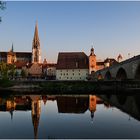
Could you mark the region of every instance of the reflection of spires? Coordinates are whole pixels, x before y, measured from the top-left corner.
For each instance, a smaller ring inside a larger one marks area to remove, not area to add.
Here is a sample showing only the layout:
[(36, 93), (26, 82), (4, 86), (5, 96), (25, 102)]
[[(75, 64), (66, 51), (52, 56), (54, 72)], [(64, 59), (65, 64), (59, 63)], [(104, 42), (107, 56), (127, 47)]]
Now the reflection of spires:
[(34, 129), (34, 138), (36, 139), (37, 138), (38, 130), (40, 115), (41, 108), (40, 105), (40, 99), (39, 101), (40, 97), (38, 96), (34, 96), (30, 98), (32, 98), (32, 121)]
[(91, 113), (91, 120), (93, 123), (94, 113), (96, 110), (96, 96), (94, 95), (89, 95), (89, 109)]
[(13, 120), (13, 112), (12, 108), (9, 112), (11, 116), (11, 120)]
[(12, 100), (7, 100), (6, 103), (6, 110), (9, 111), (9, 112), (11, 116), (11, 121), (13, 118), (13, 111), (15, 110), (16, 104), (14, 100), (15, 99), (10, 99)]
[(91, 111), (91, 121), (93, 124), (94, 112), (94, 111)]
[(44, 103), (45, 106), (47, 101), (47, 96), (42, 96), (42, 99)]

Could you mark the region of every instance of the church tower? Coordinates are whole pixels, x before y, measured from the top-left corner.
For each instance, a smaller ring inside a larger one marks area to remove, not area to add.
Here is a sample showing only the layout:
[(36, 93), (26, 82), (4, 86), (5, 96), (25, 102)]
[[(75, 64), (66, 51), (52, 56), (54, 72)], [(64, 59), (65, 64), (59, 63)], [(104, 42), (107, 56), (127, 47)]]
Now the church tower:
[(90, 75), (92, 71), (95, 72), (96, 70), (96, 55), (94, 53), (94, 48), (92, 46), (91, 51), (89, 58), (89, 73)]
[(38, 25), (36, 21), (36, 23), (34, 35), (32, 46), (32, 63), (41, 63), (41, 55), (40, 42), (38, 32)]

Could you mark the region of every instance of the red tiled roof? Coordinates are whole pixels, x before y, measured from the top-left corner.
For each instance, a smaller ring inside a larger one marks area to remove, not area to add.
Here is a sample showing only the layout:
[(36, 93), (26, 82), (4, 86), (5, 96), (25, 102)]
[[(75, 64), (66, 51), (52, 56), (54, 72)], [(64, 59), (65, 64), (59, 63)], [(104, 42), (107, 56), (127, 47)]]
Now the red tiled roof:
[(48, 63), (48, 65), (47, 63), (48, 67), (56, 67), (57, 64), (53, 63)]
[(7, 52), (0, 52), (0, 57), (6, 57), (7, 59)]
[(58, 55), (57, 66), (56, 64), (56, 69), (88, 69), (89, 63), (87, 55), (83, 52), (60, 52)]
[(16, 53), (16, 57), (27, 57), (31, 58), (32, 57), (32, 53), (30, 52), (14, 52)]
[(104, 62), (96, 62), (96, 65), (104, 65)]
[(14, 63), (16, 66), (16, 68), (20, 69), (24, 66), (26, 66), (27, 62), (23, 61), (19, 61)]
[(114, 58), (109, 58), (105, 59), (104, 63), (110, 63), (110, 65), (112, 65), (118, 63)]
[(32, 66), (32, 65), (36, 64), (34, 65), (42, 66), (42, 63), (28, 63), (26, 64), (27, 68), (31, 68)]
[(0, 52), (0, 56), (3, 57), (7, 57), (7, 53), (12, 53), (16, 54), (16, 57), (32, 57), (32, 52)]

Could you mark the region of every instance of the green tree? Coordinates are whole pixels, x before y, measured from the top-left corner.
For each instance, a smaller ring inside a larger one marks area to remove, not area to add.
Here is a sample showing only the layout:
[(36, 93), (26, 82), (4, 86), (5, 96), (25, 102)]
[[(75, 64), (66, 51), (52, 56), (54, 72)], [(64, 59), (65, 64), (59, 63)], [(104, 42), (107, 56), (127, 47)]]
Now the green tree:
[(14, 70), (16, 70), (16, 66), (14, 64), (10, 64), (9, 66), (8, 64), (8, 76), (13, 79), (15, 76), (16, 71)]
[(15, 74), (16, 77), (20, 76), (19, 75), (18, 71), (16, 71)]
[[(6, 2), (2, 1), (0, 1), (0, 10), (4, 10), (6, 7)], [(1, 15), (0, 17), (0, 23), (2, 20)]]
[(1, 62), (0, 65), (0, 71), (2, 79), (8, 79), (8, 66), (5, 62)]
[(26, 73), (25, 70), (22, 69), (21, 72), (21, 77), (24, 78), (26, 77)]

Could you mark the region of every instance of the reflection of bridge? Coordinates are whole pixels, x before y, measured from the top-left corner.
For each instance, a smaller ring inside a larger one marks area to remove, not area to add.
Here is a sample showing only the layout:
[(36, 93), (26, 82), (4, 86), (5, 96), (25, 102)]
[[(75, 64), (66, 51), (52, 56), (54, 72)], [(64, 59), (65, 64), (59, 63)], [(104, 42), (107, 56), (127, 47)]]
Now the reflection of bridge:
[(95, 72), (94, 78), (99, 79), (111, 80), (114, 79), (118, 80), (129, 79), (140, 79), (140, 55), (133, 57), (117, 64), (111, 66)]
[(99, 97), (105, 101), (106, 101), (112, 106), (114, 106), (118, 108), (124, 112), (126, 112), (126, 113), (140, 121), (140, 101), (139, 103), (140, 99), (140, 95), (136, 94), (137, 95), (120, 95), (122, 94), (115, 95), (111, 94), (108, 94), (104, 95), (98, 95)]

